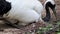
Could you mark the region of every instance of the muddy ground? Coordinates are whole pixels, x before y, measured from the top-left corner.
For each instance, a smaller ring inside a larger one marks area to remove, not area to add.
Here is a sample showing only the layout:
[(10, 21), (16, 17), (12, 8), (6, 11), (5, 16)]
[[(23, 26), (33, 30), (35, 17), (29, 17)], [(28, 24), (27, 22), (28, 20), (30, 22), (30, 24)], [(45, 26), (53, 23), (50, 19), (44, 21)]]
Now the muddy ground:
[[(41, 22), (35, 23), (32, 24), (25, 27), (19, 29), (15, 28), (12, 27), (5, 24), (4, 23), (3, 21), (0, 21), (0, 29), (2, 29), (0, 32), (0, 34), (27, 34), (27, 32), (30, 32), (30, 34), (36, 34), (36, 30), (40, 27), (42, 27), (47, 26)], [(56, 11), (58, 20), (60, 20), (60, 0), (55, 0), (56, 6)], [(49, 22), (49, 23), (53, 23), (55, 22), (52, 22), (56, 20), (54, 15), (52, 11), (50, 11), (51, 13), (51, 18)], [(45, 9), (42, 13), (43, 18), (45, 15)], [(40, 0), (42, 3), (43, 5), (44, 1), (43, 3), (44, 0)], [(47, 23), (46, 22), (46, 24), (47, 24)], [(36, 26), (33, 26), (34, 25)], [(52, 33), (51, 32), (51, 34), (52, 34)]]

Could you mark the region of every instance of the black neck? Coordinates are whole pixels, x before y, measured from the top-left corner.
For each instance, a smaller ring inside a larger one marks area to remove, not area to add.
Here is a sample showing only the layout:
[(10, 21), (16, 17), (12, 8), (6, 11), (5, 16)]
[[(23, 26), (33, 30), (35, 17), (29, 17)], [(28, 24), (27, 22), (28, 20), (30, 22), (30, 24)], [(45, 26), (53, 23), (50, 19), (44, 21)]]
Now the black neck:
[(46, 17), (43, 18), (44, 21), (49, 21), (51, 17), (49, 8), (51, 8), (53, 10), (55, 6), (55, 4), (50, 3), (52, 2), (47, 2), (45, 6), (46, 12)]
[(49, 20), (51, 16), (50, 15), (49, 6), (48, 5), (50, 4), (46, 4), (45, 8), (46, 10), (46, 16)]

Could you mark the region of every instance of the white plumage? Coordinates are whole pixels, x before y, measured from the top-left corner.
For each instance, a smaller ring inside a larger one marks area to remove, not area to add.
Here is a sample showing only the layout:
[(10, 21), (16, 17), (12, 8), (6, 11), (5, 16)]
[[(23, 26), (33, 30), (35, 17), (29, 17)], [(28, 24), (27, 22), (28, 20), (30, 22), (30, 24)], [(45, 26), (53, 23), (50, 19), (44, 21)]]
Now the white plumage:
[(7, 2), (11, 2), (11, 6), (12, 6), (11, 10), (8, 12), (8, 16), (6, 16), (12, 19), (15, 19), (21, 21), (23, 23), (29, 23), (40, 20), (42, 21), (41, 14), (41, 13), (43, 9), (43, 7), (41, 3), (37, 0), (6, 0)]

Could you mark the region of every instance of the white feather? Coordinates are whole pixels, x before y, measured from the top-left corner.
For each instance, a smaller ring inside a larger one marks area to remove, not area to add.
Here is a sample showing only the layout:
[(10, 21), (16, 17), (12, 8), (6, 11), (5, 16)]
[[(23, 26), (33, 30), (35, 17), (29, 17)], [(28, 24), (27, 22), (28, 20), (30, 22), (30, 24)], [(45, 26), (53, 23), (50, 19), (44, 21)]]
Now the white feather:
[(12, 3), (11, 4), (12, 8), (11, 9), (8, 13), (8, 17), (10, 17), (12, 19), (16, 19), (22, 22), (29, 22), (27, 23), (32, 22), (38, 20), (40, 17), (40, 20), (42, 20), (41, 17), (41, 13), (43, 9), (43, 7), (41, 3), (37, 0), (5, 0)]

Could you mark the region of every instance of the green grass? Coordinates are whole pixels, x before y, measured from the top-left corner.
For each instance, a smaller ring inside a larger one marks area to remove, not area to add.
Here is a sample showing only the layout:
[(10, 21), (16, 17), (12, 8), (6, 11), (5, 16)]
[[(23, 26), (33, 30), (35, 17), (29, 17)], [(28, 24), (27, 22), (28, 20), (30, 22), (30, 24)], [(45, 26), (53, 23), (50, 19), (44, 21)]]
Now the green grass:
[[(37, 29), (37, 34), (40, 34), (45, 31), (51, 30), (53, 25), (51, 24), (47, 25), (49, 26), (43, 27), (39, 27), (38, 31)], [(58, 28), (57, 29), (55, 33), (56, 34), (60, 34), (60, 27)], [(56, 24), (60, 26), (60, 22), (59, 20)]]

